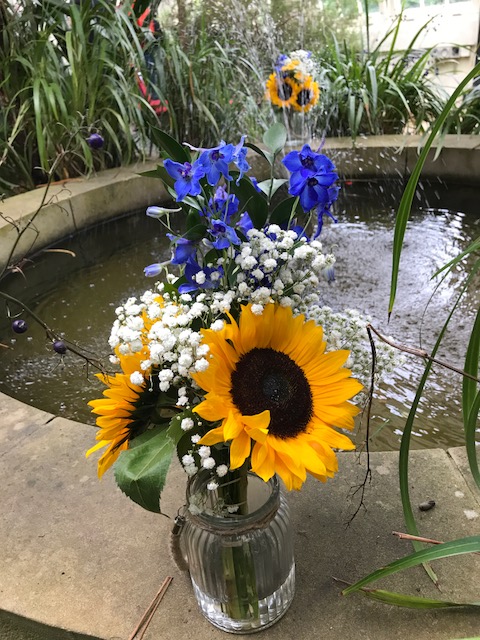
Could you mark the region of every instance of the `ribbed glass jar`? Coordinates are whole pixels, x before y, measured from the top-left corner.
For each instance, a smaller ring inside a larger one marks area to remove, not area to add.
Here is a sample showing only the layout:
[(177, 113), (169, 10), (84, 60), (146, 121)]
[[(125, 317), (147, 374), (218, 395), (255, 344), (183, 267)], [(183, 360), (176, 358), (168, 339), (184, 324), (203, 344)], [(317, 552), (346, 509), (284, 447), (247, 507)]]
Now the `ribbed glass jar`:
[[(182, 544), (187, 560), (194, 592), (203, 615), (215, 626), (232, 633), (247, 633), (260, 630), (273, 624), (285, 613), (293, 599), (295, 586), (295, 571), (292, 534), (288, 505), (276, 477), (266, 483), (253, 474), (248, 474), (247, 502), (249, 507), (247, 515), (215, 515), (207, 508), (201, 513), (187, 513), (182, 538)], [(187, 504), (192, 504), (192, 496), (205, 495), (209, 475), (201, 472), (192, 479), (187, 488)]]

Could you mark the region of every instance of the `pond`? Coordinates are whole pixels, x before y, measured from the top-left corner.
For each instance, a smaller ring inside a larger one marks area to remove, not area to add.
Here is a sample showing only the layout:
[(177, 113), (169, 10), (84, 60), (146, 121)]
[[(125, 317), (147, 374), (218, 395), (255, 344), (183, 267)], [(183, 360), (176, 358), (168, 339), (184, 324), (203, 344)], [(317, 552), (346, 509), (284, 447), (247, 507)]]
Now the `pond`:
[[(395, 212), (403, 187), (399, 181), (344, 183), (337, 209), (338, 224), (325, 224), (321, 239), (326, 249), (333, 249), (337, 257), (334, 282), (324, 285), (324, 303), (336, 309), (350, 307), (371, 315), (374, 327), (397, 342), (430, 350), (459, 292), (464, 273), (460, 267), (448, 277), (432, 297), (437, 282), (430, 279), (434, 271), (465, 248), (479, 232), (478, 189), (467, 187), (448, 188), (440, 183), (421, 185), (405, 238), (396, 307), (391, 321), (387, 324), (387, 312)], [(75, 253), (45, 253), (25, 269), (26, 280), (18, 273), (6, 285), (34, 309), (50, 326), (65, 333), (69, 339), (91, 350), (95, 357), (109, 357), (107, 342), (116, 307), (130, 296), (137, 296), (154, 283), (142, 275), (144, 266), (168, 257), (168, 247), (160, 222), (147, 218), (142, 211), (117, 221), (85, 231), (55, 246)], [(29, 321), (29, 332), (16, 336), (5, 325), (0, 332), (0, 341), (13, 349), (2, 349), (1, 391), (57, 415), (92, 424), (94, 420), (86, 403), (101, 394), (103, 386), (71, 353), (62, 358), (54, 354), (41, 328)], [(434, 367), (414, 427), (413, 447), (449, 447), (463, 444), (461, 412), (461, 377), (441, 367)], [(407, 355), (405, 362), (376, 390), (371, 425), (371, 445), (373, 450), (397, 449), (407, 414), (423, 369), (423, 360)], [(480, 283), (477, 277), (460, 303), (438, 357), (462, 368), (466, 344), (480, 299)], [(359, 445), (366, 435), (360, 426), (355, 439)]]

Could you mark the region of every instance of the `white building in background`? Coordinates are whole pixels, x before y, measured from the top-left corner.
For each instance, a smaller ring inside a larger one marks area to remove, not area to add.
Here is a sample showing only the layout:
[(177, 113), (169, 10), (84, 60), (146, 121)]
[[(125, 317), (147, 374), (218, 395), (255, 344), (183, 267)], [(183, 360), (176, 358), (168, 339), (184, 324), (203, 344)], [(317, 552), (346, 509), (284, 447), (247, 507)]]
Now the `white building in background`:
[[(476, 53), (479, 37), (480, 0), (404, 0), (404, 8), (403, 17), (395, 47), (395, 51), (401, 51), (409, 48), (414, 37), (427, 22), (431, 20), (428, 26), (424, 29), (413, 47), (417, 55), (421, 55), (425, 50), (433, 48), (432, 54), (434, 59), (433, 70), (437, 83), (451, 94), (458, 84), (473, 67), (476, 63)], [(381, 0), (377, 3), (369, 3), (369, 13), (370, 31), (369, 38), (371, 50), (376, 47), (392, 25), (401, 11), (402, 0)], [(387, 51), (391, 43), (391, 37), (381, 45), (380, 49)]]

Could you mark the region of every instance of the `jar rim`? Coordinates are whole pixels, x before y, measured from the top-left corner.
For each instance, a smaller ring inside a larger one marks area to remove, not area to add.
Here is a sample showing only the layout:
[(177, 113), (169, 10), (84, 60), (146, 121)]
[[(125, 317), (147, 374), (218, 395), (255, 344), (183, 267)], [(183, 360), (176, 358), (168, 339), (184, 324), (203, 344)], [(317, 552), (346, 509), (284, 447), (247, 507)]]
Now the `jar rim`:
[(280, 500), (280, 484), (277, 476), (275, 475), (266, 482), (253, 472), (248, 472), (248, 477), (253, 478), (269, 486), (271, 490), (264, 503), (250, 513), (243, 515), (234, 514), (224, 515), (203, 512), (196, 514), (192, 513), (187, 506), (190, 504), (190, 497), (195, 493), (192, 489), (204, 486), (210, 477), (208, 470), (201, 470), (196, 475), (189, 479), (187, 485), (186, 496), (187, 504), (186, 517), (198, 526), (207, 529), (214, 530), (218, 533), (224, 532), (228, 533), (233, 527), (247, 530), (250, 529), (257, 529), (267, 525), (277, 512)]

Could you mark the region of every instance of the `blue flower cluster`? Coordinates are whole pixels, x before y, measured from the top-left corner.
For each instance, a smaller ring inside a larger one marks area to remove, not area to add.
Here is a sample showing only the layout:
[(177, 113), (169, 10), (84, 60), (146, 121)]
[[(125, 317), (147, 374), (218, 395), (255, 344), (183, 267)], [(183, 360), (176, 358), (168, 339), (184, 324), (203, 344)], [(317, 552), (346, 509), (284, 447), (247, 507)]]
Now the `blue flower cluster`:
[(334, 185), (338, 177), (333, 162), (325, 155), (312, 151), (309, 145), (305, 144), (301, 151), (292, 151), (286, 155), (282, 162), (291, 173), (289, 191), (291, 195), (299, 197), (300, 204), (305, 212), (316, 209), (318, 223), (314, 238), (318, 237), (322, 229), (324, 215), (328, 215), (336, 222), (330, 211), (331, 206), (338, 196), (339, 187)]
[[(190, 162), (180, 162), (170, 158), (164, 160), (163, 167), (174, 182), (175, 199), (187, 213), (187, 230), (182, 236), (176, 235), (170, 231), (167, 235), (172, 245), (172, 257), (169, 263), (181, 266), (181, 278), (178, 284), (178, 293), (187, 293), (219, 287), (223, 276), (232, 277), (230, 271), (221, 266), (235, 259), (240, 251), (241, 244), (249, 238), (249, 231), (255, 227), (265, 232), (272, 222), (270, 207), (274, 193), (286, 180), (274, 180), (273, 169), (276, 151), (273, 155), (271, 179), (258, 184), (254, 177), (249, 176), (248, 180), (240, 181), (250, 167), (246, 159), (247, 152), (244, 135), (236, 146), (222, 142), (217, 146), (209, 149), (199, 149), (186, 144), (197, 156)], [(313, 239), (317, 238), (321, 231), (324, 214), (331, 216), (330, 207), (337, 198), (339, 188), (334, 184), (338, 177), (334, 165), (325, 155), (312, 151), (309, 145), (304, 145), (301, 151), (291, 151), (281, 160), (290, 173), (289, 193), (297, 199), (292, 206), (285, 207), (272, 218), (279, 229), (295, 231), (298, 240), (309, 241), (304, 228), (297, 223), (296, 210), (301, 208), (307, 214), (315, 209), (317, 216), (317, 226)], [(146, 267), (144, 271), (147, 276), (154, 277), (162, 273), (165, 263), (155, 263)], [(149, 207), (147, 215), (157, 218), (180, 209), (167, 210), (161, 207)], [(230, 171), (232, 163), (238, 170), (238, 177), (235, 183)], [(179, 152), (175, 159), (186, 157)]]
[[(243, 136), (238, 145), (227, 144), (223, 141), (216, 147), (209, 149), (199, 149), (188, 145), (192, 150), (201, 152), (198, 158), (192, 163), (179, 163), (167, 158), (164, 162), (164, 167), (169, 175), (175, 180), (174, 187), (177, 202), (182, 202), (187, 196), (196, 197), (203, 193), (201, 182), (204, 178), (210, 187), (215, 187), (222, 178), (228, 183), (233, 179), (228, 170), (232, 162), (239, 170), (237, 184), (250, 167), (246, 159), (247, 149), (244, 145), (245, 136)], [(218, 186), (213, 195), (201, 209), (200, 214), (206, 221), (205, 237), (203, 239), (205, 246), (219, 250), (227, 249), (231, 246), (238, 246), (242, 242), (237, 232), (244, 236), (253, 225), (248, 212), (244, 211), (235, 223), (231, 221), (238, 212), (239, 200), (235, 195), (228, 193), (224, 186)], [(212, 276), (218, 280), (219, 275), (223, 275), (219, 270), (200, 266), (197, 260), (198, 242), (168, 233), (167, 235), (174, 248), (171, 264), (185, 265), (184, 274), (186, 282), (179, 286), (179, 293), (191, 292), (200, 288), (204, 289), (216, 286)], [(145, 268), (145, 276), (158, 276), (162, 268), (162, 264), (153, 264)], [(200, 283), (197, 277), (201, 270), (206, 278)]]

